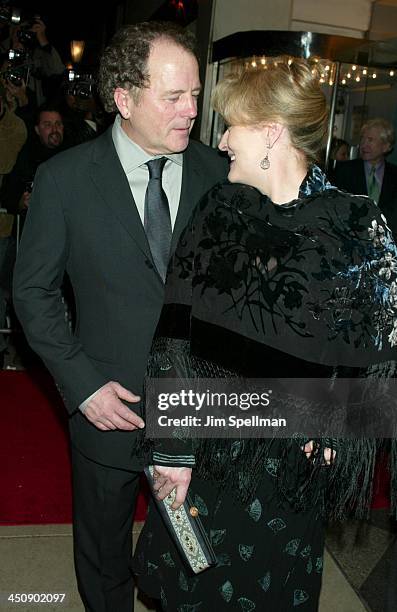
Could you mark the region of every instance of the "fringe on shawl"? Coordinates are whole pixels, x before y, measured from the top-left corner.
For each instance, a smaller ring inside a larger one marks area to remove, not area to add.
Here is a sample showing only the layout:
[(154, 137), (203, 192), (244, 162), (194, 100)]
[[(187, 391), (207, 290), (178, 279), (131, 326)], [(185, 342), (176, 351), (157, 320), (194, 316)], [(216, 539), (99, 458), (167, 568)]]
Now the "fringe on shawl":
[[(227, 489), (243, 503), (247, 503), (253, 499), (265, 469), (273, 470), (275, 478), (275, 493), (280, 503), (287, 501), (295, 511), (300, 512), (316, 506), (324, 519), (337, 520), (349, 517), (364, 518), (368, 516), (371, 502), (376, 457), (380, 444), (380, 440), (367, 438), (355, 439), (315, 439), (312, 456), (308, 458), (302, 449), (307, 439), (298, 437), (285, 439), (202, 439), (190, 441), (196, 458), (196, 472), (198, 476), (215, 484), (222, 489)], [(188, 341), (162, 338), (155, 341), (148, 367), (147, 377), (163, 377), (181, 379), (227, 377), (236, 377), (236, 374), (204, 360), (198, 359), (190, 354)], [(392, 490), (393, 509), (397, 508), (397, 445), (393, 444), (392, 457), (393, 471)], [(153, 447), (154, 440), (142, 439), (140, 450), (149, 455)], [(336, 453), (329, 466), (323, 461), (324, 451), (327, 447)], [(379, 377), (379, 369), (371, 375)]]
[[(314, 440), (314, 451), (309, 459), (301, 449), (307, 440), (295, 438), (265, 441), (261, 440), (241, 440), (232, 442), (228, 440), (200, 440), (196, 447), (196, 468), (198, 476), (214, 483), (223, 489), (229, 489), (243, 503), (249, 503), (254, 497), (263, 475), (264, 470), (273, 467), (275, 478), (275, 492), (277, 500), (281, 503), (286, 502), (298, 513), (316, 507), (323, 517), (330, 520), (340, 520), (348, 517), (363, 518), (368, 517), (372, 496), (373, 478), (378, 445), (375, 439), (336, 440), (318, 439)], [(336, 451), (334, 460), (328, 467), (322, 459), (325, 447)], [(273, 456), (275, 445), (279, 448), (278, 457)]]

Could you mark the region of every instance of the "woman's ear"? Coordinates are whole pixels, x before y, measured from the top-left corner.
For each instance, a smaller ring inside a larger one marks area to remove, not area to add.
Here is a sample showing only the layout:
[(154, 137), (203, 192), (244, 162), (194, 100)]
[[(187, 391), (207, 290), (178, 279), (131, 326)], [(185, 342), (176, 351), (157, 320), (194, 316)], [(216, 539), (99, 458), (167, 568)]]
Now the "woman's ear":
[(266, 144), (267, 148), (271, 149), (276, 143), (282, 135), (285, 128), (281, 123), (274, 122), (266, 124), (265, 129), (265, 134)]

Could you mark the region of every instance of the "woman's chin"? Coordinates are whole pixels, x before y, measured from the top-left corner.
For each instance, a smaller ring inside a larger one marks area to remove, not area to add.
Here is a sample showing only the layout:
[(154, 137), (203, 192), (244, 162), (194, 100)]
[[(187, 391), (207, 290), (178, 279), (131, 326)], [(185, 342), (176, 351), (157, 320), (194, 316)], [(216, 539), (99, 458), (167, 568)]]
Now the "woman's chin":
[(233, 167), (231, 167), (228, 174), (228, 178), (229, 182), (243, 182), (239, 173), (235, 171)]

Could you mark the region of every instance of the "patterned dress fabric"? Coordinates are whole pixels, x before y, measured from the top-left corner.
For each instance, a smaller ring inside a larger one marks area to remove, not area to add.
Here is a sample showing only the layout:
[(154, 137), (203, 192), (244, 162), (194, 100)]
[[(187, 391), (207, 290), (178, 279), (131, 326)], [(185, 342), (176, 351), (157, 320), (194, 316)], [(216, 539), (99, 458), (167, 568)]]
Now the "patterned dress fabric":
[[(369, 198), (342, 193), (330, 185), (318, 167), (313, 166), (302, 184), (298, 199), (283, 205), (276, 205), (252, 187), (227, 183), (216, 186), (202, 199), (182, 237), (168, 271), (165, 302), (153, 345), (147, 373), (152, 377), (202, 376), (201, 371), (211, 371), (252, 378), (281, 377), (389, 376), (394, 370), (395, 348), (397, 344), (397, 250), (383, 215)], [(343, 517), (353, 510), (364, 516), (371, 497), (371, 478), (377, 447), (375, 440), (317, 440), (320, 457), (324, 448), (335, 444), (336, 456), (333, 466), (311, 465), (301, 449), (302, 440), (211, 440), (195, 443), (177, 436), (153, 442), (153, 457), (175, 457), (174, 465), (182, 465), (178, 458), (191, 455), (195, 461), (190, 492), (217, 555), (218, 565), (195, 577), (188, 574), (154, 506), (150, 506), (149, 514), (136, 548), (134, 567), (141, 588), (154, 597), (158, 597), (164, 610), (175, 612), (242, 611), (317, 611), (321, 582), (325, 517)], [(303, 471), (294, 467), (305, 464)]]
[(181, 561), (178, 552), (164, 527), (155, 507), (151, 504), (142, 534), (138, 542), (134, 562), (140, 588), (151, 596), (161, 600), (162, 609), (171, 612), (209, 612), (213, 610), (221, 612), (282, 611), (292, 610), (307, 611), (317, 610), (322, 575), (324, 534), (323, 523), (315, 509), (302, 513), (293, 513), (288, 505), (280, 506), (268, 497), (274, 486), (274, 467), (271, 460), (253, 500), (244, 506), (227, 491), (221, 492), (209, 483), (197, 478), (192, 481), (190, 488), (195, 506), (199, 509), (201, 520), (209, 536), (217, 558), (217, 566), (193, 577)]

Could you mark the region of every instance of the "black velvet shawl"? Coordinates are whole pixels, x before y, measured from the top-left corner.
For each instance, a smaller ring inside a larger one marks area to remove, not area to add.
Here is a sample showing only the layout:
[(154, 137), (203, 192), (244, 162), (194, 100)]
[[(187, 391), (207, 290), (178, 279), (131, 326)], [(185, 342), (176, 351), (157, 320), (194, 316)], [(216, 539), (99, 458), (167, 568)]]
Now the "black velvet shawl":
[[(302, 184), (298, 200), (277, 206), (255, 189), (243, 185), (226, 183), (217, 185), (200, 202), (182, 236), (169, 268), (165, 301), (152, 349), (148, 372), (150, 376), (203, 376), (202, 363), (215, 365), (220, 376), (275, 377), (394, 376), (397, 339), (397, 250), (385, 220), (377, 206), (368, 198), (344, 193), (332, 187), (315, 166)], [(263, 440), (240, 441), (238, 461), (231, 451), (231, 441), (205, 440), (192, 445), (186, 439), (155, 440), (155, 450), (170, 455), (195, 454), (198, 473), (225, 485), (234, 483), (242, 499), (248, 499), (253, 492), (265, 461), (276, 456), (279, 467), (278, 492), (298, 510), (315, 503), (330, 517), (340, 517), (353, 511), (360, 517), (369, 507), (377, 440), (316, 440), (319, 457), (326, 446), (337, 446), (336, 460), (329, 470), (317, 462), (310, 464), (302, 453), (296, 452), (297, 440), (286, 440), (272, 444)], [(320, 473), (327, 469), (327, 486), (319, 488)]]

